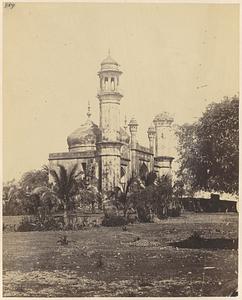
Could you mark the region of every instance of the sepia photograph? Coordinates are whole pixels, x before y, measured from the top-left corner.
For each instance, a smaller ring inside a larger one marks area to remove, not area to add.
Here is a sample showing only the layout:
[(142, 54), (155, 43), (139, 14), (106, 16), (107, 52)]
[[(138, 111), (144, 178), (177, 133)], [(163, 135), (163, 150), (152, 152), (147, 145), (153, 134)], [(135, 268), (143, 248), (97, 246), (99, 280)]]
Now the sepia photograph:
[(2, 189), (2, 297), (9, 297), (195, 297), (235, 297), (239, 295), (238, 287), (239, 167), (239, 103), (240, 5), (235, 3), (141, 3), (115, 2), (110, 3), (78, 2), (6, 2), (2, 3), (3, 166)]

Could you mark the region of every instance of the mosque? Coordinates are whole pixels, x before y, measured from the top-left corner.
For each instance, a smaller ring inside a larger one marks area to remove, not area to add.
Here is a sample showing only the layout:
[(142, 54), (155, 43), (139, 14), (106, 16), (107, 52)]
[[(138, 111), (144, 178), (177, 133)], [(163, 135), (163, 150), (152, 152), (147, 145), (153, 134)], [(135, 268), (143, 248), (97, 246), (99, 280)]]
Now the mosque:
[(138, 123), (134, 117), (123, 128), (120, 123), (120, 106), (123, 96), (119, 91), (121, 71), (120, 66), (109, 54), (101, 63), (101, 67), (98, 73), (100, 84), (100, 88), (97, 97), (99, 101), (99, 125), (95, 124), (91, 118), (90, 105), (88, 105), (87, 120), (67, 137), (68, 152), (54, 153), (49, 153), (49, 162), (50, 168), (56, 169), (58, 165), (63, 165), (68, 169), (71, 165), (78, 164), (79, 169), (87, 181), (95, 183), (100, 191), (104, 191), (113, 190), (115, 186), (124, 187), (128, 179), (132, 176), (144, 176), (149, 172), (154, 171), (159, 176), (166, 174), (172, 175), (172, 162), (174, 158), (170, 153), (173, 153), (169, 142), (169, 138), (172, 133), (172, 124), (174, 120), (168, 113), (164, 112), (156, 115), (147, 131), (147, 136), (149, 140), (149, 147), (145, 147), (139, 144), (137, 140)]

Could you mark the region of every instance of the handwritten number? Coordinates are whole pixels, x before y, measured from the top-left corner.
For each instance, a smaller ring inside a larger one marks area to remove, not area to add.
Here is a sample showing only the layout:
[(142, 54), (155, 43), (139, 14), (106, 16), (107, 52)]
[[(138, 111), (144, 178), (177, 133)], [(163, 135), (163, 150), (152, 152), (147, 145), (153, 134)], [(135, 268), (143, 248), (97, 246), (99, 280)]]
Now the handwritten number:
[(5, 2), (4, 4), (4, 8), (8, 8), (13, 9), (15, 5), (15, 3), (13, 2)]

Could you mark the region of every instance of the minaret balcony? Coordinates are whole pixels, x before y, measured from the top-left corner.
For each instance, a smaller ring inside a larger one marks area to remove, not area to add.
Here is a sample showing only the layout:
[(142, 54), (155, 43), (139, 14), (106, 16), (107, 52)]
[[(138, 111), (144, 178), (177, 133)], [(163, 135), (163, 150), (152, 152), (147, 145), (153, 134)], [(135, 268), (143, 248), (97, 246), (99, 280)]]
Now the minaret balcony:
[(99, 89), (97, 92), (98, 96), (107, 96), (105, 95), (110, 96), (108, 95), (112, 96), (116, 96), (123, 97), (121, 89), (109, 90), (105, 90)]
[(98, 94), (102, 94), (109, 93), (107, 94), (111, 93), (115, 93), (122, 94), (123, 92), (123, 90), (119, 88), (116, 87), (115, 89), (105, 89), (107, 90), (103, 89), (97, 89), (97, 92)]

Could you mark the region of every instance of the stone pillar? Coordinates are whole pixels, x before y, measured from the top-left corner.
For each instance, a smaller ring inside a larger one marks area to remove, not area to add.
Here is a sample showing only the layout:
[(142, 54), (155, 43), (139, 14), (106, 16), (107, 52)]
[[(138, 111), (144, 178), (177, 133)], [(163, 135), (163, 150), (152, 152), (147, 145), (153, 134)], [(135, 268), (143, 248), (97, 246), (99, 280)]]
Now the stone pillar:
[(99, 154), (101, 161), (101, 190), (104, 191), (109, 191), (120, 185), (120, 145), (118, 144), (108, 143), (107, 143), (99, 145), (101, 146)]
[(148, 132), (149, 146), (150, 150), (153, 155), (151, 159), (151, 161), (150, 168), (152, 172), (154, 169), (154, 157), (155, 151), (154, 147), (155, 139), (156, 132), (154, 127), (152, 126), (151, 125), (148, 129), (147, 134)]
[(136, 176), (137, 174), (136, 157), (136, 150), (137, 138), (137, 134), (138, 124), (135, 118), (132, 118), (128, 124), (131, 136), (131, 172), (133, 176)]
[(152, 126), (151, 125), (148, 129), (147, 134), (148, 132), (149, 146), (150, 150), (154, 155), (155, 148), (154, 150), (154, 145), (156, 132), (154, 127)]
[(168, 174), (166, 175), (172, 176), (172, 162), (174, 158), (172, 155), (173, 153), (172, 146), (173, 148), (172, 141), (172, 136), (173, 136), (171, 124), (173, 123), (173, 119), (168, 113), (164, 112), (160, 114), (159, 114), (154, 118), (155, 130), (156, 131), (155, 138), (156, 138), (155, 143), (155, 161), (156, 163), (159, 167), (159, 174), (160, 176), (164, 175)]

